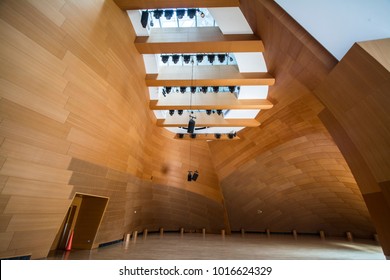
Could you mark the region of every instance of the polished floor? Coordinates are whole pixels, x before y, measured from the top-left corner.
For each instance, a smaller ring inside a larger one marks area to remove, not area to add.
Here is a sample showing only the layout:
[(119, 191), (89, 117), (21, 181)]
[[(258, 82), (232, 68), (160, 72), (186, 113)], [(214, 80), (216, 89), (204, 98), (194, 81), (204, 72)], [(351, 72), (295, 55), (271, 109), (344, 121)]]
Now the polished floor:
[(342, 238), (329, 238), (322, 240), (317, 236), (299, 236), (295, 239), (292, 235), (274, 235), (268, 236), (260, 234), (232, 234), (224, 238), (220, 235), (189, 233), (182, 235), (178, 233), (166, 233), (162, 236), (158, 234), (150, 234), (144, 239), (141, 234), (135, 241), (122, 242), (92, 250), (72, 250), (67, 252), (59, 251), (51, 253), (47, 259), (56, 260), (64, 259), (75, 260), (152, 260), (156, 259), (163, 260), (236, 260), (255, 259), (278, 260), (385, 260), (384, 256), (380, 246), (374, 240), (356, 240), (352, 242)]

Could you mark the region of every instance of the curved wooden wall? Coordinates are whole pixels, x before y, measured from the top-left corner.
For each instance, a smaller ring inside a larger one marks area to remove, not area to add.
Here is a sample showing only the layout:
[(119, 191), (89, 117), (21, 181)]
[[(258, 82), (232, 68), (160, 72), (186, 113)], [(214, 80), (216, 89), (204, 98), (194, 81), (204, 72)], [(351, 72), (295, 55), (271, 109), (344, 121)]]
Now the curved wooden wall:
[[(76, 192), (109, 197), (109, 203), (94, 245), (120, 239), (126, 232), (146, 227), (155, 228), (164, 227), (172, 229), (181, 227), (204, 228), (214, 232), (224, 226), (224, 212), (221, 193), (206, 144), (194, 144), (192, 161), (201, 173), (197, 183), (186, 184), (189, 156), (187, 143), (177, 144), (164, 132), (154, 126), (148, 104), (148, 92), (145, 82), (145, 72), (142, 58), (134, 46), (135, 35), (127, 15), (111, 1), (89, 1), (67, 0), (39, 1), (0, 1), (0, 192), (0, 257), (32, 254), (32, 258), (41, 258), (46, 256), (64, 217), (71, 200)], [(172, 214), (177, 218), (166, 218)]]
[[(327, 76), (338, 62), (273, 1), (263, 0), (252, 1), (242, 0), (240, 7), (255, 33), (261, 38), (265, 46), (264, 56), (270, 73), (275, 76), (276, 84), (269, 89), (269, 99), (275, 105), (272, 109), (259, 113), (258, 120), (263, 124), (258, 128), (248, 128), (239, 133), (240, 141), (221, 143), (215, 142), (209, 143), (225, 199), (232, 231), (242, 228), (257, 231), (271, 230), (288, 232), (295, 229), (299, 232), (316, 232), (323, 230), (334, 235), (340, 235), (350, 231), (362, 237), (372, 236), (375, 232), (368, 211), (356, 182), (343, 156), (318, 115), (325, 108), (312, 92)], [(263, 211), (258, 215), (257, 210)]]

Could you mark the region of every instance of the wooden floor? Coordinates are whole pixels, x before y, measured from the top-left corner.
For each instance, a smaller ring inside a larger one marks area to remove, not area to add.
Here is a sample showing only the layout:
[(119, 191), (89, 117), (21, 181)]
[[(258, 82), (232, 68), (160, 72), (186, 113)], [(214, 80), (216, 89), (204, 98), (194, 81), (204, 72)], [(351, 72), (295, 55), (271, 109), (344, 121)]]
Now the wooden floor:
[(193, 233), (187, 233), (182, 236), (178, 233), (166, 233), (162, 236), (155, 234), (149, 234), (146, 239), (139, 235), (136, 241), (123, 242), (92, 250), (74, 250), (66, 252), (60, 251), (54, 252), (46, 259), (53, 260), (67, 259), (72, 260), (124, 260), (128, 259), (141, 260), (165, 259), (170, 260), (236, 260), (254, 260), (258, 259), (277, 260), (286, 260), (290, 259), (303, 260), (385, 260), (381, 247), (374, 240), (356, 240), (349, 242), (342, 238), (329, 238), (322, 240), (317, 236), (298, 236), (295, 240), (292, 235), (272, 235), (268, 237), (264, 234), (245, 234), (243, 238), (239, 233), (227, 236), (223, 239), (221, 235)]

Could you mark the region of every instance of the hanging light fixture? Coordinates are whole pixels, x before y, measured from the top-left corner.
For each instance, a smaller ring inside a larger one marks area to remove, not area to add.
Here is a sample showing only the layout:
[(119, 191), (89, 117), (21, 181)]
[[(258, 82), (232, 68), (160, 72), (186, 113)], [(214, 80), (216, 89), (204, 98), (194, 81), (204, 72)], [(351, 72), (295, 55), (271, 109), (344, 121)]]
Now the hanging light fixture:
[(183, 18), (185, 14), (185, 9), (178, 9), (177, 8), (176, 13), (178, 19), (183, 19)]
[(191, 57), (190, 55), (183, 55), (183, 60), (185, 64), (186, 64), (190, 63)]
[[(192, 105), (192, 93), (190, 96), (190, 108), (189, 121), (188, 125), (187, 132), (190, 133), (190, 148), (189, 165), (191, 168), (191, 139), (195, 139), (197, 135), (194, 133), (195, 127), (195, 121), (196, 117), (193, 116)], [(197, 170), (193, 172), (192, 171), (188, 171), (187, 177), (187, 181), (191, 182), (192, 181), (196, 181), (199, 175), (198, 171)], [(192, 91), (193, 85), (194, 65), (194, 61), (192, 58), (191, 62), (192, 66), (191, 73), (191, 93)]]
[(172, 62), (173, 60), (174, 64), (177, 64), (179, 62), (180, 56), (181, 55), (172, 55)]
[(143, 28), (147, 28), (146, 27), (148, 23), (149, 12), (147, 11), (142, 11), (141, 18), (141, 24)]
[(167, 63), (169, 59), (169, 55), (161, 55), (162, 62), (165, 64)]
[(171, 20), (172, 17), (174, 12), (173, 11), (173, 10), (168, 9), (170, 10), (165, 10), (164, 13), (164, 15), (167, 20)]

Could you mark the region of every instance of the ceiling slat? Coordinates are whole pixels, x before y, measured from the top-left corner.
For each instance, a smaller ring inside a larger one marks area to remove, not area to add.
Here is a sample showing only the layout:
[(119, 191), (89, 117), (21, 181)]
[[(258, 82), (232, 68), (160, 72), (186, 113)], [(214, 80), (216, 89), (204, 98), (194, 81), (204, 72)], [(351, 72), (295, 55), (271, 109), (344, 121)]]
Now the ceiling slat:
[(199, 93), (193, 94), (192, 98), (190, 93), (183, 94), (175, 92), (170, 94), (165, 97), (158, 100), (151, 100), (148, 107), (153, 110), (186, 110), (191, 108), (197, 110), (238, 109), (271, 109), (274, 105), (266, 99), (237, 99), (231, 92), (222, 92), (216, 93), (208, 92), (207, 94)]
[(201, 0), (203, 1), (195, 0), (167, 0), (163, 1), (159, 0), (114, 0), (118, 7), (124, 10), (152, 9), (162, 8), (197, 8), (220, 7), (239, 7), (239, 0)]
[(233, 65), (224, 65), (214, 66), (195, 66), (192, 74), (192, 67), (172, 66), (162, 68), (158, 74), (147, 74), (145, 80), (147, 86), (230, 86), (253, 85), (274, 85), (275, 79), (268, 73), (240, 73), (237, 67)]
[(142, 54), (180, 53), (192, 53), (245, 52), (264, 52), (264, 47), (263, 43), (257, 35), (249, 34), (242, 34), (224, 35), (218, 27), (200, 27), (198, 28), (177, 28), (155, 29), (152, 30), (150, 36), (138, 36), (135, 41), (135, 45), (138, 51)]

